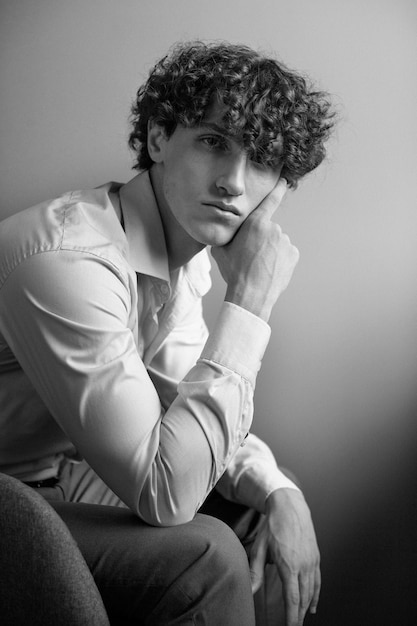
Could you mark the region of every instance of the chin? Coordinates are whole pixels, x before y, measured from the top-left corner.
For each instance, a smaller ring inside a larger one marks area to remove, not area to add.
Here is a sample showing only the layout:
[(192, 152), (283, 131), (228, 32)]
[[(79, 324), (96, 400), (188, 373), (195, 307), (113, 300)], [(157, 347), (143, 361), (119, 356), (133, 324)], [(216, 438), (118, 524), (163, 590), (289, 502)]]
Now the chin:
[(207, 240), (200, 243), (204, 243), (204, 245), (212, 247), (221, 247), (228, 244), (232, 240), (232, 236), (227, 236), (229, 237), (223, 236), (224, 237), (217, 236), (219, 237), (215, 237), (207, 238)]
[(219, 247), (223, 246), (229, 243), (232, 239), (235, 233), (234, 231), (232, 232), (229, 230), (226, 231), (222, 229), (218, 231), (210, 233), (200, 233), (196, 238), (198, 242), (206, 246)]

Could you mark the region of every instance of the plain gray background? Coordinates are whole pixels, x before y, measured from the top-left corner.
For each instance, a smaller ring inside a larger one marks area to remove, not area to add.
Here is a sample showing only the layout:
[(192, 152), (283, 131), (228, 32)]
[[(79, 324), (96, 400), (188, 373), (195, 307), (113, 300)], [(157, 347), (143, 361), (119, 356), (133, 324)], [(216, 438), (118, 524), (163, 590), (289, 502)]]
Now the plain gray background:
[[(1, 216), (5, 216), (67, 190), (95, 186), (110, 180), (127, 181), (133, 174), (126, 144), (130, 103), (152, 64), (177, 40), (204, 38), (246, 43), (274, 53), (289, 66), (312, 75), (319, 86), (332, 92), (341, 119), (325, 164), (307, 178), (295, 193), (289, 193), (276, 218), (300, 250), (301, 258), (292, 283), (276, 307), (271, 322), (273, 334), (258, 381), (254, 431), (267, 440), (281, 463), (297, 472), (313, 511), (322, 552), (324, 584), (320, 611), (313, 623), (334, 626), (415, 623), (404, 606), (411, 600), (416, 546), (412, 541), (416, 520), (414, 467), (417, 352), (417, 221), (416, 200), (417, 128), (416, 115), (417, 3), (410, 0), (209, 0), (1, 0), (0, 5), (0, 162)], [(214, 270), (214, 289), (207, 302), (207, 323), (212, 324), (224, 291), (222, 281)]]

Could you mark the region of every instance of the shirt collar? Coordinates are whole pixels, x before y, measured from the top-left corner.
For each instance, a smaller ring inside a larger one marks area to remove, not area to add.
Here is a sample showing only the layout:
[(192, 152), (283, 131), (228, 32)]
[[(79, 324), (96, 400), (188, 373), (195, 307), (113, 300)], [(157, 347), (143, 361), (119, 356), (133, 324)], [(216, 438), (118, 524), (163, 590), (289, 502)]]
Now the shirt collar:
[(168, 260), (164, 233), (159, 211), (148, 172), (141, 173), (122, 186), (119, 191), (125, 231), (128, 244), (128, 260), (133, 269), (138, 273), (149, 275), (168, 282), (170, 281)]

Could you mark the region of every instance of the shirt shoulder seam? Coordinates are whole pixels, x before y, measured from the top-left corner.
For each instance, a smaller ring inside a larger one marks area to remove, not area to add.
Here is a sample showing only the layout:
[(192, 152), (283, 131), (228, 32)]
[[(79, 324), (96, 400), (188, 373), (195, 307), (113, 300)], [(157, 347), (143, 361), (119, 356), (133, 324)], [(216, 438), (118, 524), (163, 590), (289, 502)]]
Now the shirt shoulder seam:
[(126, 280), (120, 268), (112, 261), (109, 258), (90, 251), (84, 248), (70, 247), (66, 247), (63, 243), (62, 238), (58, 245), (47, 247), (49, 248), (38, 249), (22, 255), (9, 270), (2, 280), (0, 280), (0, 290), (14, 271), (26, 261), (33, 257), (46, 253), (71, 252), (80, 254), (83, 253), (95, 257), (104, 261), (113, 267), (118, 276), (126, 283)]

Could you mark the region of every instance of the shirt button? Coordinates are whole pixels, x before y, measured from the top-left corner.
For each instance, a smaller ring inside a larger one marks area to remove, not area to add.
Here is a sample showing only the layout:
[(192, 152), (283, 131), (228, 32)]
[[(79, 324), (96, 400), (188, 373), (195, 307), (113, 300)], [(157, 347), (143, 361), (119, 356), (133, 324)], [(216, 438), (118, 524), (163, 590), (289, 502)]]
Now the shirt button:
[(246, 438), (248, 437), (249, 433), (249, 432), (247, 433), (246, 434), (240, 445), (240, 447), (244, 447), (246, 444)]

